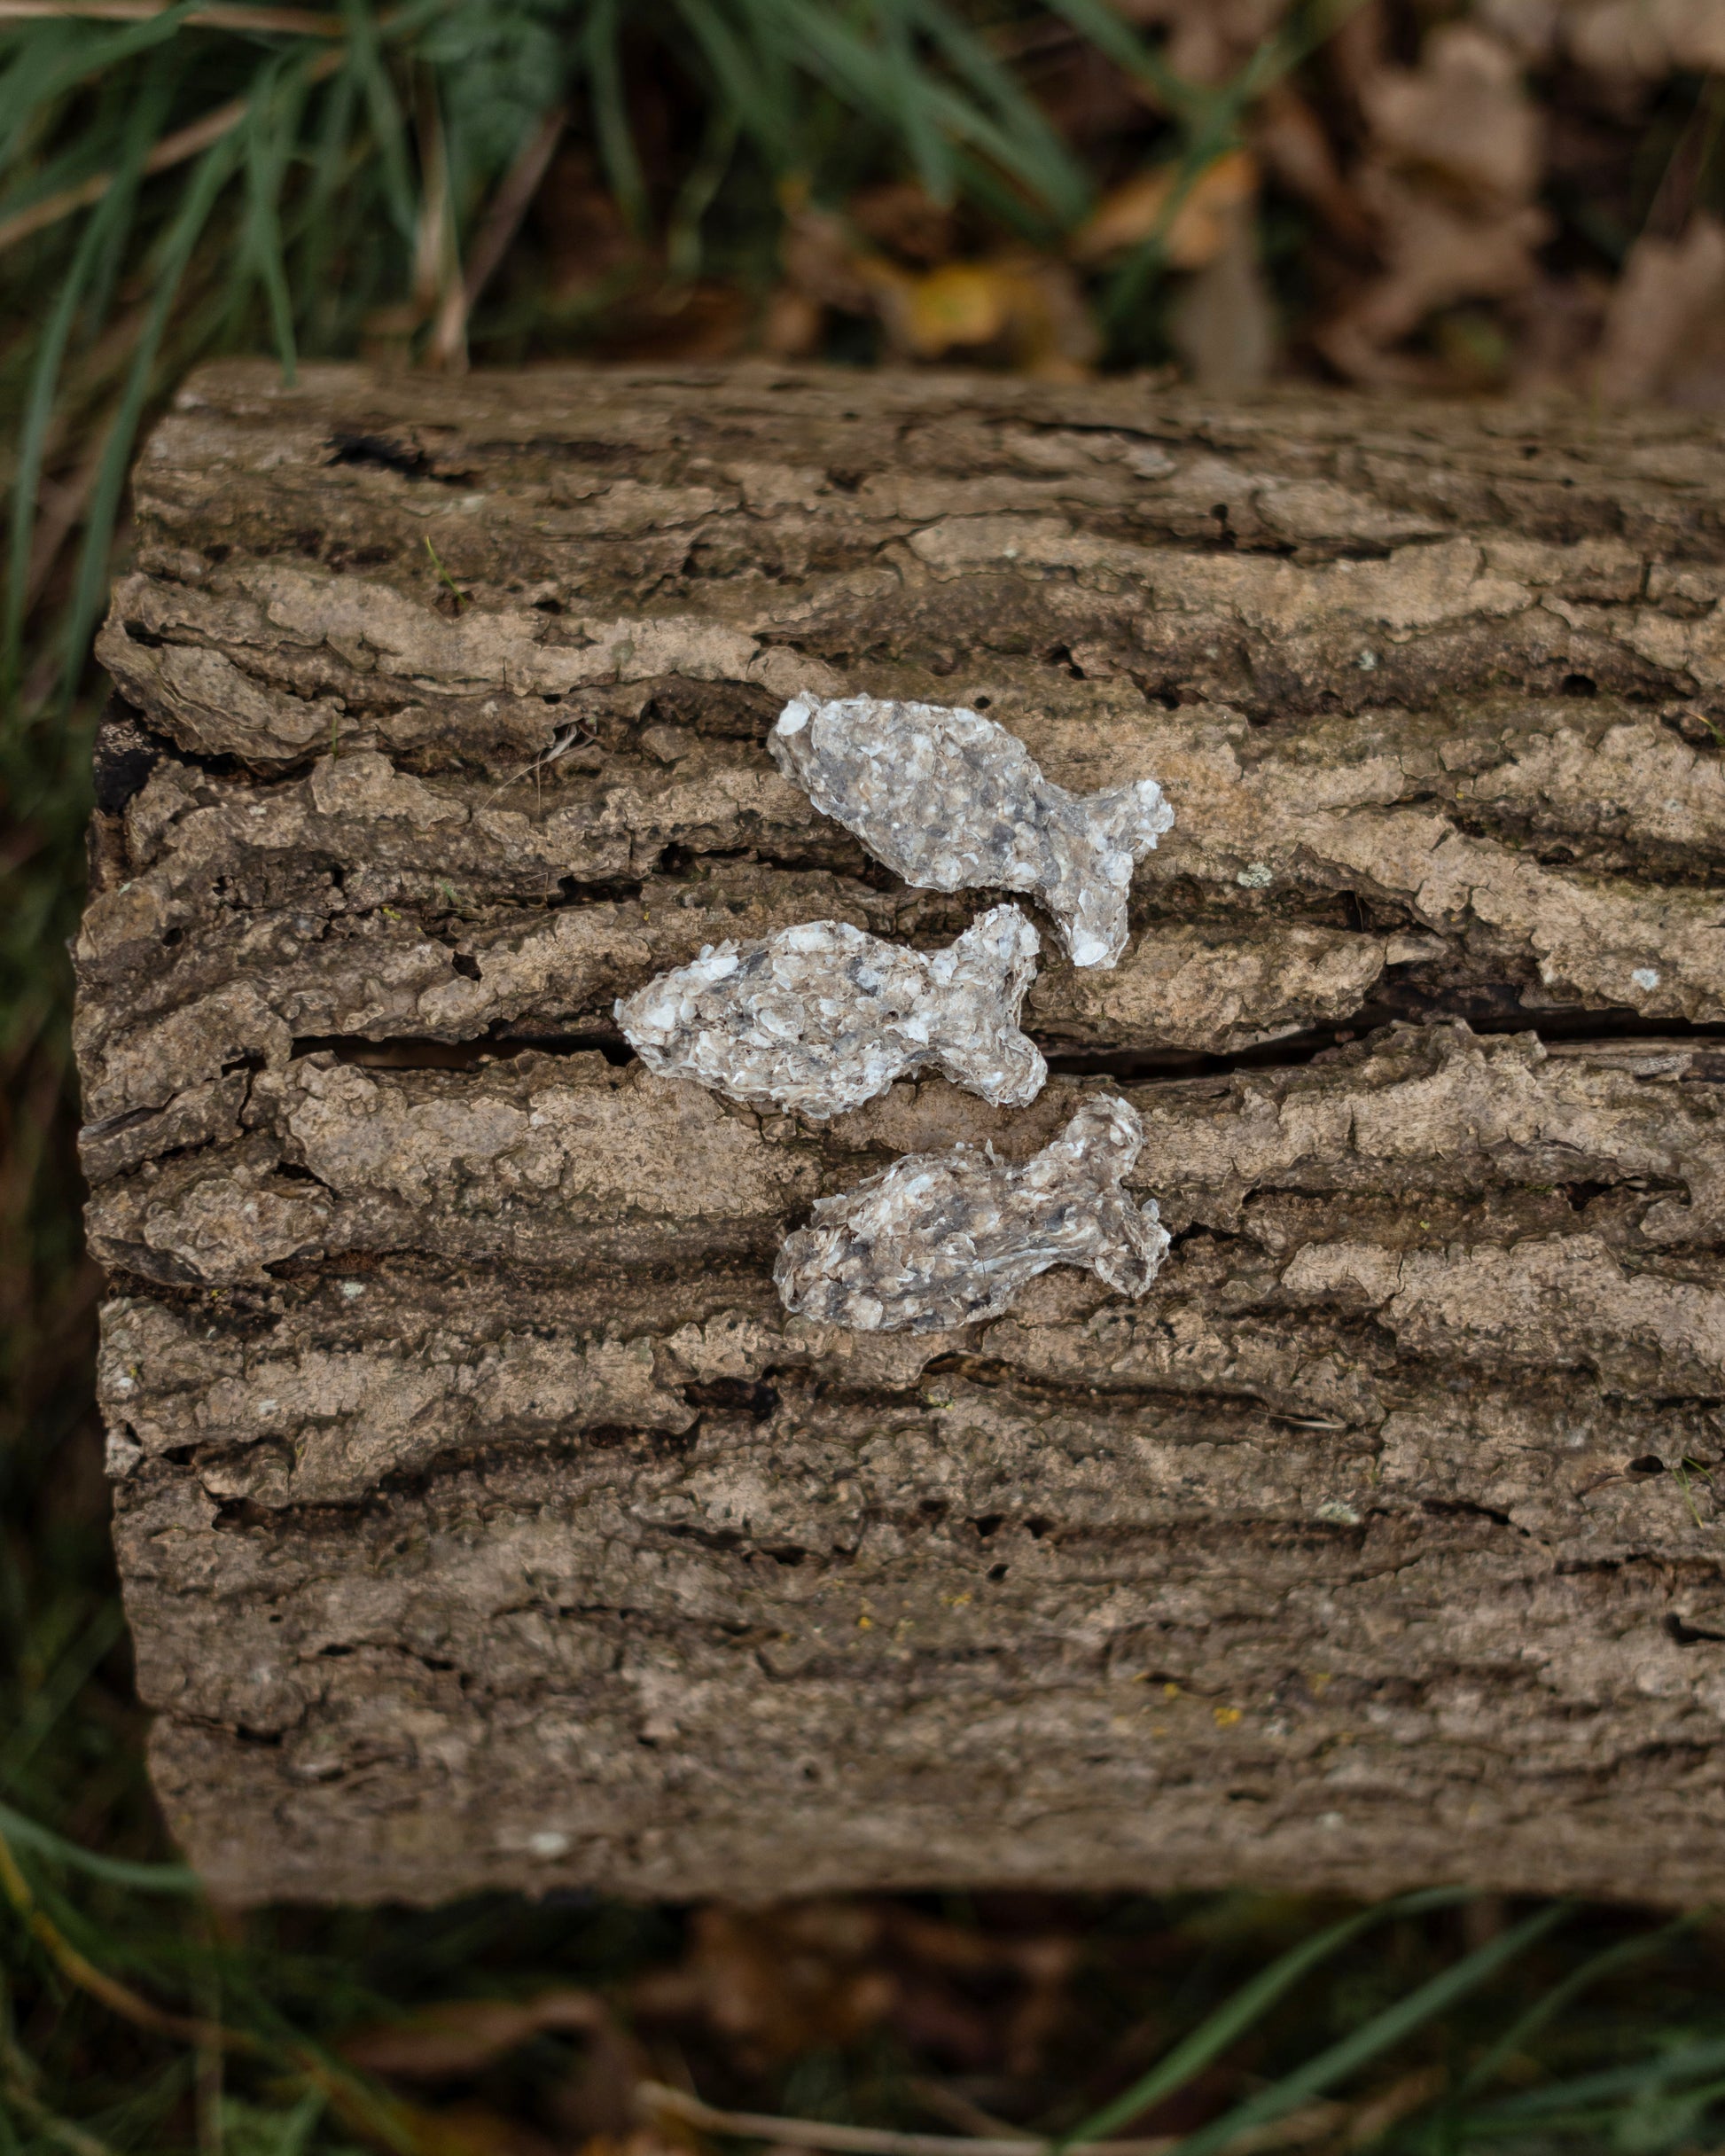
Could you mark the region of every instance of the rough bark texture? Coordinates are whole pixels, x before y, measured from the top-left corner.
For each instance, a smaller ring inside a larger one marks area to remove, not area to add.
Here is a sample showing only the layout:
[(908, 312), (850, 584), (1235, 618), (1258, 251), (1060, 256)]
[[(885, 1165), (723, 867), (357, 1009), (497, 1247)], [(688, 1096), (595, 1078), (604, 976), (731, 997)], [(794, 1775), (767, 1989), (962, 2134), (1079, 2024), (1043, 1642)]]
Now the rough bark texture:
[[(1232, 412), (1150, 389), (827, 375), (565, 372), (444, 384), (232, 366), (199, 376), (140, 463), (137, 552), (101, 645), (120, 694), (102, 738), (79, 1027), (94, 1246), (113, 1278), (102, 1356), (123, 1568), (168, 1816), (222, 1894), (368, 1898), (576, 1882), (667, 1897), (942, 1881), (1147, 1886), (1249, 1881), (1368, 1892), (1423, 1879), (1690, 1899), (1725, 1888), (1725, 1517), (1706, 1472), (1725, 1457), (1725, 475), (1719, 428), (1694, 419), (1285, 400)], [(1157, 777), (1179, 821), (1134, 880), (1131, 943), (1119, 972), (1074, 973), (1052, 938), (1025, 1014), (1055, 1074), (1031, 1107), (997, 1111), (937, 1080), (909, 1083), (827, 1126), (748, 1111), (629, 1059), (610, 1004), (708, 943), (826, 917), (938, 949), (991, 899), (909, 892), (777, 773), (762, 743), (780, 703), (800, 689), (975, 705), (1021, 735), (1050, 778), (1079, 792)], [(1159, 1199), (1175, 1247), (1142, 1303), (1058, 1269), (1002, 1319), (936, 1338), (860, 1337), (786, 1316), (769, 1278), (785, 1230), (894, 1155), (972, 1138), (1023, 1160), (1105, 1081), (1143, 1114), (1147, 1139), (1128, 1187)]]

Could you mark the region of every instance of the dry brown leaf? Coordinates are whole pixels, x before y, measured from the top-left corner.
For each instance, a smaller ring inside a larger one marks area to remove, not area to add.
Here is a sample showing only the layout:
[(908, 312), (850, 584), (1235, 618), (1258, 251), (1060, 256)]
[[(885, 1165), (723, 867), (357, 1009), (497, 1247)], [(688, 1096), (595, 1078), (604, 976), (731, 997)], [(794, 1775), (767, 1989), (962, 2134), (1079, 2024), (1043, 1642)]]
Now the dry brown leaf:
[(894, 359), (931, 362), (958, 354), (973, 360), (995, 359), (1023, 373), (1047, 379), (1083, 379), (1095, 360), (1099, 340), (1077, 281), (1063, 263), (1027, 254), (1014, 254), (971, 262), (948, 263), (920, 276), (877, 258), (862, 264)]
[(780, 258), (786, 285), (811, 303), (862, 316), (872, 311), (872, 294), (860, 268), (860, 253), (853, 232), (843, 219), (832, 212), (803, 202), (787, 207), (780, 243)]
[(788, 284), (781, 284), (769, 297), (761, 324), (760, 341), (762, 350), (777, 358), (790, 360), (812, 358), (819, 354), (824, 333), (825, 321), (822, 306), (807, 293)]
[(1559, 31), (1572, 58), (1581, 66), (1604, 76), (1654, 82), (1680, 68), (1705, 72), (1725, 70), (1725, 0), (1574, 0), (1561, 10)]
[(567, 139), (555, 155), (535, 197), (534, 216), (544, 251), (550, 295), (554, 304), (566, 305), (595, 293), (639, 264), (640, 245), (628, 231), (614, 198), (601, 183), (591, 150)]
[(866, 189), (851, 197), (847, 206), (849, 220), (868, 239), (898, 255), (930, 266), (949, 260), (958, 250), (957, 223), (951, 208), (935, 201), (922, 187), (911, 183), (899, 182)]
[(1533, 251), (1549, 233), (1549, 221), (1541, 210), (1528, 206), (1487, 219), (1471, 215), (1382, 171), (1361, 176), (1362, 196), (1377, 218), (1385, 272), (1362, 293), (1354, 305), (1315, 333), (1319, 348), (1346, 378), (1364, 383), (1441, 387), (1430, 364), (1388, 349), (1412, 332), (1436, 309), (1464, 300), (1511, 298), (1531, 285), (1537, 271)]
[(589, 2035), (610, 2030), (614, 2025), (609, 2008), (597, 1996), (586, 1990), (569, 1988), (545, 1992), (524, 2002), (483, 1998), (441, 2002), (399, 2022), (373, 2025), (351, 2033), (336, 2046), (343, 2057), (366, 2071), (403, 2078), (430, 2080), (467, 2077), (542, 2032)]
[[(1595, 376), (1599, 395), (1609, 402), (1626, 402), (1673, 393), (1680, 370), (1693, 375), (1703, 348), (1713, 345), (1725, 327), (1725, 224), (1701, 212), (1693, 216), (1682, 238), (1674, 242), (1645, 235), (1634, 245), (1609, 303)], [(1682, 402), (1712, 402), (1691, 392)]]
[(875, 1964), (882, 1935), (878, 1912), (854, 1902), (816, 1901), (760, 1910), (734, 1910), (711, 1905), (695, 1913), (690, 1952), (680, 1968), (643, 1977), (631, 1990), (635, 2013), (649, 2019), (699, 2019), (730, 2042), (740, 2063), (755, 2071), (813, 2047), (847, 2043), (883, 2018), (896, 1996), (893, 1979)]
[(1110, 191), (1071, 238), (1073, 258), (1088, 265), (1104, 262), (1149, 239), (1163, 229), (1164, 259), (1175, 270), (1197, 270), (1216, 258), (1230, 240), (1237, 215), (1254, 201), (1259, 179), (1256, 161), (1249, 151), (1237, 150), (1223, 154), (1200, 171), (1169, 216), (1169, 208), (1181, 178), (1181, 167), (1167, 163), (1147, 169)]
[(1530, 200), (1540, 177), (1539, 115), (1522, 88), (1517, 57), (1506, 45), (1473, 24), (1452, 23), (1440, 26), (1428, 37), (1419, 69), (1385, 68), (1363, 89), (1362, 101), (1377, 155), (1405, 173), (1432, 176), (1470, 207), (1491, 211)]
[(1165, 58), (1173, 72), (1193, 84), (1218, 84), (1233, 74), (1276, 29), (1288, 12), (1289, 0), (1112, 0), (1118, 12), (1137, 26), (1166, 32)]
[[(1002, 2066), (1012, 2074), (1033, 2074), (1067, 2010), (1067, 1988), (1078, 1958), (1075, 1942), (1060, 1934), (998, 1935), (943, 1922), (900, 1903), (818, 1901), (761, 1910), (702, 1910), (694, 1918), (690, 1950), (681, 1967), (639, 1979), (630, 1996), (637, 2019), (700, 2022), (729, 2041), (738, 2064), (753, 2072), (815, 2045), (845, 2043), (885, 2019), (909, 2047), (969, 2069)], [(1001, 1978), (1012, 1981), (1007, 1998), (1000, 1998)]]
[(705, 281), (691, 285), (661, 285), (641, 294), (632, 305), (617, 307), (595, 349), (607, 360), (644, 363), (716, 362), (738, 356), (747, 348), (756, 331), (756, 308), (747, 293), (736, 285)]
[(1474, 0), (1472, 16), (1480, 27), (1505, 43), (1525, 65), (1541, 65), (1550, 58), (1556, 47), (1564, 12), (1563, 0)]
[[(470, 2081), (542, 2034), (586, 2037), (586, 2055), (581, 2066), (550, 2094), (550, 2109), (570, 2139), (629, 2136), (636, 2126), (633, 2091), (646, 2063), (603, 1998), (583, 1988), (558, 1988), (521, 2001), (473, 1999), (441, 2002), (397, 2023), (375, 2025), (352, 2032), (336, 2047), (349, 2062), (388, 2080), (431, 2082)], [(532, 2126), (472, 2102), (431, 2108), (402, 2106), (425, 2156), (550, 2156), (552, 2144)]]
[(1260, 161), (1284, 187), (1310, 203), (1335, 235), (1362, 250), (1370, 241), (1370, 224), (1345, 181), (1331, 139), (1312, 107), (1286, 82), (1276, 84), (1258, 105), (1250, 121), (1253, 147)]
[(1367, 155), (1352, 178), (1354, 195), (1374, 227), (1382, 270), (1314, 333), (1317, 348), (1346, 378), (1365, 383), (1424, 387), (1477, 386), (1479, 364), (1460, 355), (1466, 339), (1449, 339), (1455, 355), (1449, 364), (1393, 350), (1438, 311), (1464, 302), (1513, 301), (1534, 287), (1540, 275), (1534, 251), (1549, 236), (1550, 222), (1534, 199), (1540, 176), (1540, 127), (1510, 47), (1472, 23), (1448, 23), (1432, 32), (1417, 70), (1381, 65), (1357, 80), (1357, 96), (1370, 134)]

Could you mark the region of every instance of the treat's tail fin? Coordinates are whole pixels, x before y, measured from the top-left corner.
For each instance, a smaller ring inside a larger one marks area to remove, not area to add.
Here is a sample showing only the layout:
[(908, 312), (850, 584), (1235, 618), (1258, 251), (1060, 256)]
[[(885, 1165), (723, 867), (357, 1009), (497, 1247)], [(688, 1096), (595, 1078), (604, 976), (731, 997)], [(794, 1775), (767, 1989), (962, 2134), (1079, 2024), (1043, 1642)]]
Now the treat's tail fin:
[(948, 979), (970, 971), (996, 980), (1001, 998), (1014, 1017), (1034, 975), (1042, 941), (1033, 924), (1019, 907), (1009, 903), (992, 908), (977, 918), (935, 963), (949, 966)]
[(1075, 965), (1112, 968), (1124, 952), (1128, 937), (1128, 904), (1134, 866), (1173, 824), (1174, 816), (1156, 780), (1145, 779), (1089, 796), (1068, 796), (1060, 814), (1071, 840), (1057, 859), (1058, 879), (1043, 894)]
[(1156, 779), (1143, 779), (1083, 798), (1081, 805), (1088, 813), (1093, 833), (1099, 844), (1130, 853), (1135, 862), (1154, 848), (1159, 839), (1173, 827), (1174, 813)]
[(1035, 974), (1041, 940), (1034, 926), (1016, 905), (1005, 904), (984, 912), (932, 965), (935, 978), (956, 991), (948, 1009), (948, 1021), (933, 1041), (941, 1066), (953, 1081), (977, 1091), (997, 1105), (1020, 1105), (1036, 1097), (1046, 1079), (1046, 1064), (1040, 1051), (1017, 1025), (1023, 999)]

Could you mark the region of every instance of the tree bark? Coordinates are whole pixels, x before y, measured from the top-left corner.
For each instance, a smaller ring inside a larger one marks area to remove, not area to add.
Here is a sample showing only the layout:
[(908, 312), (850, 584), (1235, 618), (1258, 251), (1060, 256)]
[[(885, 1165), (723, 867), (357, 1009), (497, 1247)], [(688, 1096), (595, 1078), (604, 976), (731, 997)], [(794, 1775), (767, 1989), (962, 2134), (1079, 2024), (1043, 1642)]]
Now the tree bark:
[[(1422, 1880), (1684, 1900), (1725, 1886), (1725, 439), (1702, 419), (1289, 396), (1233, 410), (1146, 387), (779, 372), (557, 372), (440, 382), (226, 364), (197, 377), (138, 465), (138, 548), (99, 647), (119, 691), (101, 738), (78, 1027), (93, 1246), (111, 1275), (101, 1367), (125, 1585), (168, 1818), (222, 1896), (368, 1899), (576, 1883), (666, 1897), (944, 1883), (1379, 1890)], [(973, 704), (1022, 736), (1049, 777), (1078, 790), (1154, 775), (1178, 821), (1135, 879), (1132, 944), (1119, 971), (1075, 973), (1046, 946), (1026, 1015), (1054, 1073), (1032, 1107), (997, 1112), (939, 1082), (909, 1083), (828, 1127), (747, 1112), (629, 1059), (610, 1005), (707, 942), (825, 917), (933, 946), (990, 900), (907, 890), (776, 772), (762, 742), (780, 703), (800, 688)], [(1143, 1301), (1055, 1270), (1002, 1320), (920, 1339), (847, 1334), (786, 1316), (769, 1278), (785, 1230), (898, 1153), (982, 1138), (1022, 1159), (1103, 1084), (1133, 1099), (1148, 1135), (1131, 1186), (1159, 1199), (1175, 1247)]]

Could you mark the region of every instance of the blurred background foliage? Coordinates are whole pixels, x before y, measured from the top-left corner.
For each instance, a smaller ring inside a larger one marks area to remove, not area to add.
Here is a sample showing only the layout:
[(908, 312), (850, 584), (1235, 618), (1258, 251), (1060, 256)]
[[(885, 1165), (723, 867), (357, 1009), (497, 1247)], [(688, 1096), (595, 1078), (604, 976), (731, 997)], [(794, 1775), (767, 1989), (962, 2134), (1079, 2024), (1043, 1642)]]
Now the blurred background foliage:
[[(1725, 1933), (1713, 1923), (1426, 1897), (1362, 1918), (1268, 1897), (887, 1899), (761, 1912), (629, 1910), (587, 1898), (239, 1917), (206, 1906), (166, 1847), (144, 1785), (88, 1382), (96, 1282), (80, 1251), (64, 943), (77, 917), (94, 681), (87, 646), (125, 530), (125, 472), (152, 413), (198, 358), (235, 349), (446, 371), (561, 359), (985, 365), (1061, 380), (1129, 369), (1232, 395), (1284, 379), (1395, 390), (1725, 404), (1725, 0), (412, 0), (321, 10), (242, 0), (0, 0), (0, 477), (8, 528), (0, 639), (0, 2152), (179, 2147), (261, 2156), (364, 2147), (406, 2156), (620, 2156), (738, 2140), (686, 2098), (799, 2116), (927, 2135), (1121, 2133), (1151, 2148), (1705, 2151), (1725, 2144)], [(814, 2127), (755, 2126), (769, 2145), (829, 2146)], [(643, 2081), (670, 2088), (646, 2122), (633, 2093)]]

